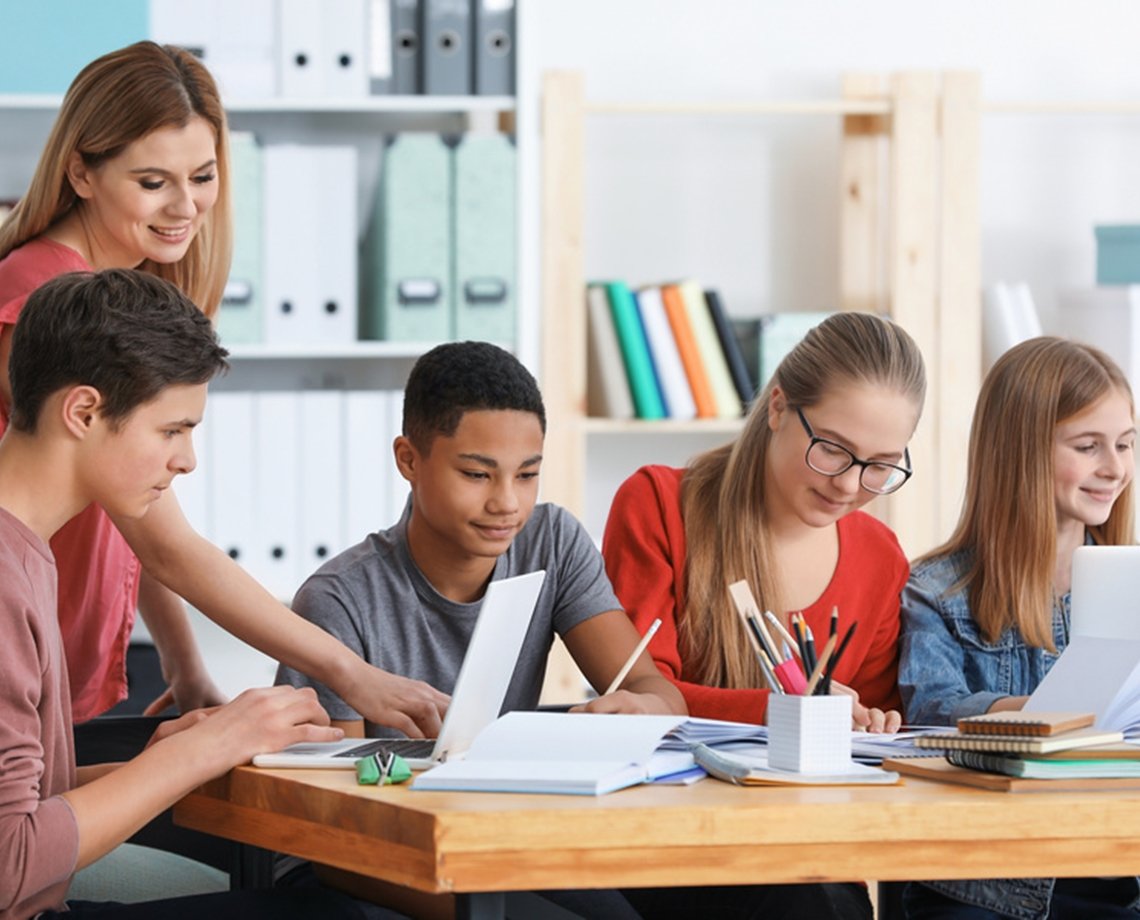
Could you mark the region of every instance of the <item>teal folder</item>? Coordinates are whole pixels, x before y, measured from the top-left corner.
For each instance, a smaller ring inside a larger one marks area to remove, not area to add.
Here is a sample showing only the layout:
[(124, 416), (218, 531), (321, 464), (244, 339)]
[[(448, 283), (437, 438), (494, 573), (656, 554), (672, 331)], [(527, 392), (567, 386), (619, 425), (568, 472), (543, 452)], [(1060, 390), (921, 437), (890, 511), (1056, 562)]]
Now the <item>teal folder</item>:
[(628, 286), (623, 282), (608, 282), (606, 287), (633, 400), (638, 418), (652, 420), (666, 418), (666, 411), (660, 388), (655, 372), (652, 358), (635, 299)]
[(98, 4), (87, 0), (36, 0), (32, 2), (7, 0), (0, 11), (5, 39), (0, 57), (0, 94), (63, 94), (82, 67), (106, 53), (147, 38), (149, 33), (149, 5), (147, 0), (102, 0)]
[(455, 201), (455, 337), (460, 340), (472, 339), (512, 345), (515, 339), (516, 307), (516, 244), (515, 147), (511, 138), (502, 134), (468, 134), (454, 151)]
[(259, 343), (263, 340), (262, 211), (263, 190), (262, 151), (252, 132), (235, 132), (230, 133), (231, 183), (233, 199), (234, 247), (230, 273), (218, 318), (218, 333), (224, 345)]
[(452, 339), (453, 291), (451, 280), (452, 224), (452, 174), (451, 150), (438, 134), (409, 133), (396, 136), (385, 149), (372, 225), (368, 232), (365, 255), (366, 276), (363, 293), (367, 307), (361, 311), (361, 338), (396, 341), (438, 342)]

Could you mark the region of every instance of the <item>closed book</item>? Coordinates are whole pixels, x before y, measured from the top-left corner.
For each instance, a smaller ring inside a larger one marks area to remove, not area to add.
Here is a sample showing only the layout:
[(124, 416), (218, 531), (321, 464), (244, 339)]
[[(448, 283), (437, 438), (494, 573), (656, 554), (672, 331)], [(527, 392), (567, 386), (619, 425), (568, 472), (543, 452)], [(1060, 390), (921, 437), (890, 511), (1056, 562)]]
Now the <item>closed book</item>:
[(736, 390), (742, 403), (747, 406), (755, 395), (758, 385), (751, 377), (746, 361), (731, 323), (725, 311), (718, 292), (714, 290), (705, 290), (704, 296)]
[(716, 407), (717, 418), (735, 418), (741, 416), (743, 404), (737, 393), (702, 289), (695, 281), (687, 280), (677, 285), (688, 316), (702, 361), (709, 379)]
[(675, 339), (683, 366), (689, 381), (697, 412), (698, 418), (715, 418), (717, 414), (716, 402), (713, 393), (681, 294), (676, 285), (668, 284), (661, 287), (663, 305)]
[(975, 751), (950, 751), (945, 755), (948, 762), (958, 767), (1012, 776), (1039, 779), (1140, 777), (1140, 761), (1111, 759), (1103, 760), (1077, 759), (1070, 760), (1054, 759), (1047, 760), (1021, 757), (1012, 755)]
[(636, 415), (606, 291), (601, 285), (590, 285), (587, 289), (587, 330), (588, 334), (587, 353), (587, 411), (590, 416), (623, 419), (632, 419)]
[(894, 784), (900, 782), (898, 773), (851, 761), (844, 770), (832, 773), (807, 773), (776, 768), (769, 765), (767, 746), (754, 746), (734, 745), (732, 751), (722, 751), (704, 744), (698, 744), (692, 749), (696, 763), (715, 778), (741, 785), (833, 785)]
[(1045, 780), (1019, 777), (968, 769), (951, 764), (944, 756), (907, 759), (884, 759), (883, 766), (905, 775), (929, 780), (954, 783), (987, 789), (1014, 793), (1021, 792), (1092, 791), (1127, 789), (1131, 790), (1140, 789), (1140, 777), (1114, 778), (1098, 778), (1074, 777)]
[(630, 388), (638, 419), (657, 420), (667, 417), (665, 407), (637, 305), (632, 292), (624, 282), (616, 281), (605, 284)]
[(923, 735), (915, 739), (915, 746), (926, 749), (987, 751), (1026, 754), (1035, 754), (1119, 742), (1124, 739), (1120, 731), (1105, 731), (1091, 728), (1078, 730), (1054, 736), (1029, 736), (965, 734), (957, 732), (935, 733)]
[(649, 286), (638, 290), (635, 295), (651, 353), (670, 419), (692, 420), (696, 415), (696, 407), (691, 389), (665, 309), (660, 287)]
[(957, 723), (958, 730), (965, 734), (1023, 735), (1048, 736), (1092, 726), (1095, 718), (1093, 713), (1059, 712), (1029, 712), (1022, 710), (1005, 712), (991, 712), (959, 719)]

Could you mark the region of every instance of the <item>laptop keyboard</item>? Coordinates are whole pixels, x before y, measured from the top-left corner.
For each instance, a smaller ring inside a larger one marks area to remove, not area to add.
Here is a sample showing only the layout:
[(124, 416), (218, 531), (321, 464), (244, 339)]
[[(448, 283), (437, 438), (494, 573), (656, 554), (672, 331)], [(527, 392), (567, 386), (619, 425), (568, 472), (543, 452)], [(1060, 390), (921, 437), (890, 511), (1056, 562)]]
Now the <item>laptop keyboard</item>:
[(338, 753), (336, 757), (353, 758), (358, 758), (370, 756), (377, 753), (381, 754), (394, 753), (402, 757), (409, 758), (426, 759), (431, 757), (436, 743), (435, 739), (375, 739)]

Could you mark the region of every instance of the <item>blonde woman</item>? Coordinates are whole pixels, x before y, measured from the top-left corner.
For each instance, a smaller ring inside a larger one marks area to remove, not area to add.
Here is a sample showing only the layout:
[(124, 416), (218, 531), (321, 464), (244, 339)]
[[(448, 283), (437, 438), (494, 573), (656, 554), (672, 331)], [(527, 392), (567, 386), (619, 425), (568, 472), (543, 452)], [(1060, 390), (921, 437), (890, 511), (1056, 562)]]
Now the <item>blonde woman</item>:
[[(70, 86), (28, 191), (0, 229), (0, 432), (5, 428), (11, 399), (7, 369), (13, 327), (28, 295), (48, 278), (69, 271), (136, 267), (171, 280), (210, 317), (217, 311), (230, 264), (231, 234), (228, 149), (225, 117), (213, 78), (192, 55), (173, 47), (141, 42), (103, 56), (85, 67)], [(59, 567), (61, 621), (77, 722), (98, 715), (125, 696), (124, 654), (137, 602), (158, 644), (171, 690), (152, 705), (157, 711), (173, 700), (183, 710), (219, 702), (221, 697), (202, 667), (177, 594), (253, 646), (330, 685), (370, 719), (416, 736), (436, 734), (448, 698), (428, 686), (371, 668), (326, 633), (298, 618), (188, 525), (169, 489), (142, 520), (118, 520), (92, 505), (66, 525), (51, 542)]]
[[(653, 465), (639, 470), (618, 489), (602, 543), (607, 570), (619, 598), (641, 632), (658, 616), (663, 622), (649, 648), (660, 670), (680, 688), (692, 715), (764, 723), (769, 692), (726, 589), (729, 583), (747, 578), (760, 605), (776, 613), (786, 628), (791, 612), (801, 612), (817, 638), (828, 636), (831, 609), (838, 606), (840, 630), (858, 624), (834, 676), (858, 695), (853, 711), (857, 726), (890, 731), (900, 724), (896, 679), (899, 596), (909, 571), (894, 533), (860, 509), (879, 495), (897, 491), (912, 474), (908, 443), (919, 419), (926, 389), (922, 358), (913, 340), (897, 324), (869, 314), (840, 312), (811, 330), (781, 363), (753, 406), (740, 436), (730, 444), (700, 455), (685, 470)], [(624, 894), (645, 917), (684, 916), (685, 910), (741, 916), (871, 917), (871, 907), (863, 886), (852, 884), (699, 889), (682, 897), (677, 891), (631, 890)]]
[[(946, 543), (917, 561), (903, 595), (903, 626), (899, 682), (908, 719), (915, 722), (953, 725), (958, 718), (991, 711), (1020, 709), (1068, 643), (1071, 560), (1075, 548), (1085, 543), (1110, 544), (1134, 543), (1132, 495), (1136, 427), (1131, 389), (1121, 369), (1103, 353), (1086, 345), (1043, 336), (1020, 344), (1003, 354), (986, 377), (978, 399), (971, 433), (965, 505), (957, 528)], [(1135, 917), (1139, 904), (1136, 878), (1117, 879), (1034, 879), (935, 882), (909, 885), (904, 895), (909, 916), (927, 918)]]

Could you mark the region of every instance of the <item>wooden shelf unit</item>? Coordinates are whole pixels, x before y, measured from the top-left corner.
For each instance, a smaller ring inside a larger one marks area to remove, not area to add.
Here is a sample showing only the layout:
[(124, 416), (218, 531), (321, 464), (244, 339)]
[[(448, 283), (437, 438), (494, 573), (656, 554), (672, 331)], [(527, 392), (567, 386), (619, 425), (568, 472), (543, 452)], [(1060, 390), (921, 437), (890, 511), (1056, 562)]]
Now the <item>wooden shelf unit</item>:
[(888, 75), (852, 74), (844, 75), (840, 99), (827, 100), (685, 103), (645, 102), (587, 103), (580, 71), (550, 71), (544, 76), (541, 112), (542, 164), (542, 376), (549, 421), (543, 495), (581, 515), (586, 487), (586, 439), (591, 432), (688, 431), (695, 423), (618, 423), (586, 418), (586, 313), (583, 257), (584, 119), (598, 114), (751, 117), (831, 117), (842, 135), (839, 168), (840, 308), (888, 313), (915, 338), (927, 362), (928, 387), (925, 411), (910, 446), (917, 473), (898, 498), (875, 503), (912, 557), (947, 537), (957, 519), (964, 484), (969, 426), (981, 372), (980, 234), (979, 219), (980, 76), (972, 72), (905, 72)]

